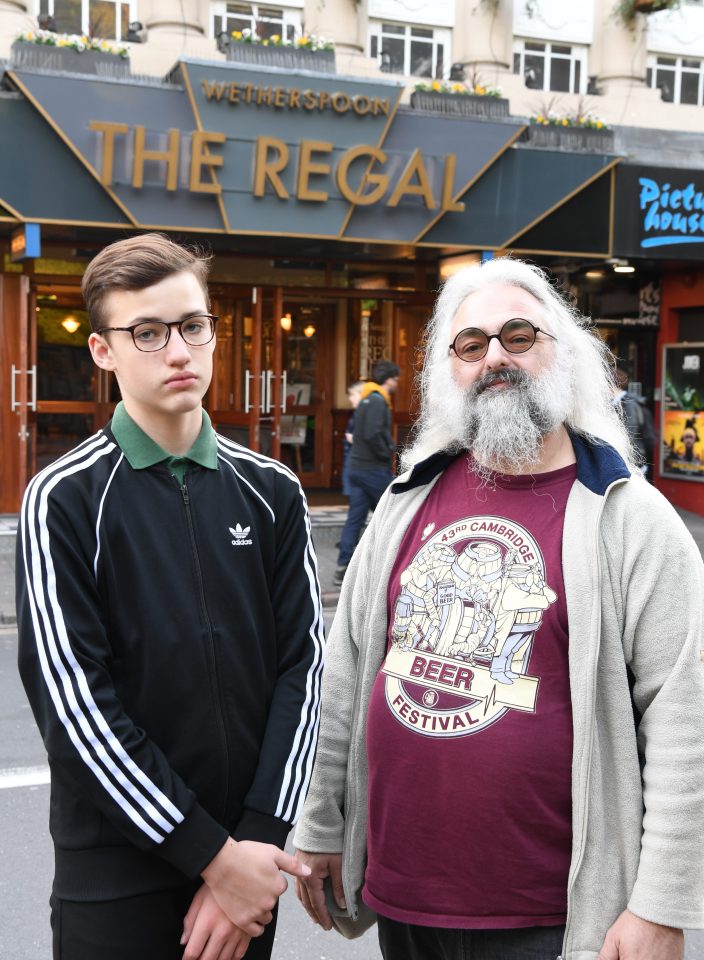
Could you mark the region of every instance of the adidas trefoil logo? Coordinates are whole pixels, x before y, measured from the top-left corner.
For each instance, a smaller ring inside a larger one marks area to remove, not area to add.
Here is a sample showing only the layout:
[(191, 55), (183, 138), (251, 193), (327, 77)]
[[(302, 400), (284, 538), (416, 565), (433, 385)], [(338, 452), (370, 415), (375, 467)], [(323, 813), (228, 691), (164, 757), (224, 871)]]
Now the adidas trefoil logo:
[(248, 539), (251, 527), (247, 526), (243, 528), (238, 522), (234, 527), (229, 527), (228, 529), (233, 538), (231, 542), (233, 546), (241, 546), (252, 545), (252, 539)]

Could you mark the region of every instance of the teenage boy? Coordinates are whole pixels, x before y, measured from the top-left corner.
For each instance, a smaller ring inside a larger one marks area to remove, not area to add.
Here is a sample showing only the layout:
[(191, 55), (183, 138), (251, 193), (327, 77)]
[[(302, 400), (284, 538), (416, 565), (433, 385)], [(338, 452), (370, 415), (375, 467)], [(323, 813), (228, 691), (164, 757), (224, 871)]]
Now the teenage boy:
[(112, 243), (91, 262), (83, 279), (83, 292), (92, 329), (88, 344), (97, 367), (115, 373), (122, 398), (109, 425), (36, 476), (25, 493), (18, 540), (17, 591), (20, 672), (48, 752), (51, 771), (51, 831), (55, 848), (55, 874), (51, 904), (55, 960), (144, 960), (269, 958), (273, 941), (277, 898), (287, 888), (281, 870), (301, 877), (301, 866), (281, 849), (304, 800), (316, 744), (323, 634), (318, 582), (305, 499), (296, 477), (280, 464), (216, 435), (201, 404), (212, 375), (216, 317), (209, 315), (208, 261), (156, 233)]

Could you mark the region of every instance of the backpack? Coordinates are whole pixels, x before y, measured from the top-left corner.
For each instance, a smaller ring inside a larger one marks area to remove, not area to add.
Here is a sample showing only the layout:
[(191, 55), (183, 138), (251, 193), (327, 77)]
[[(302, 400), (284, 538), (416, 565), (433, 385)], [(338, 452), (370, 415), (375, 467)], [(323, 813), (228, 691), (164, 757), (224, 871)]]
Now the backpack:
[(626, 392), (621, 399), (621, 404), (625, 425), (634, 444), (643, 458), (644, 463), (650, 468), (653, 463), (656, 445), (656, 437), (653, 418), (644, 401), (632, 394)]

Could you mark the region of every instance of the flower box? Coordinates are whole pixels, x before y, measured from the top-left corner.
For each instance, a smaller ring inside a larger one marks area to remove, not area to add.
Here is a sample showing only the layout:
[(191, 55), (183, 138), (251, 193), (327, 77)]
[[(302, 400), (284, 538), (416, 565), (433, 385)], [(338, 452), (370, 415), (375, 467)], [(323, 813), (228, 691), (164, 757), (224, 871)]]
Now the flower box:
[(614, 130), (575, 126), (564, 126), (553, 124), (536, 124), (529, 125), (526, 132), (526, 139), (535, 147), (560, 150), (568, 152), (577, 152), (614, 153)]
[(18, 41), (12, 44), (11, 59), (13, 66), (22, 69), (36, 69), (85, 74), (114, 78), (124, 78), (130, 76), (130, 62), (128, 57), (91, 50), (77, 51), (69, 47)]
[(277, 67), (288, 69), (304, 69), (319, 72), (336, 73), (335, 58), (335, 51), (331, 49), (312, 50), (299, 47), (279, 45), (265, 45), (261, 43), (231, 42), (227, 50), (227, 60), (235, 62)]
[(505, 98), (486, 95), (442, 93), (433, 91), (414, 91), (411, 95), (411, 106), (415, 109), (460, 116), (490, 119), (502, 119), (508, 117), (508, 109), (509, 101)]

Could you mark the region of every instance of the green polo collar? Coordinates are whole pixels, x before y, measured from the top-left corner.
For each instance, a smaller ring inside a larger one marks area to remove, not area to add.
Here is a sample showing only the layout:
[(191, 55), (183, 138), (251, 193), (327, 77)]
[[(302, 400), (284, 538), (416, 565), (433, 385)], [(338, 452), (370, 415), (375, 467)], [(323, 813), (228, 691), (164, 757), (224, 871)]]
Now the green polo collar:
[(216, 437), (206, 410), (202, 410), (202, 426), (199, 434), (189, 451), (183, 456), (178, 457), (172, 456), (143, 431), (128, 414), (123, 403), (119, 402), (114, 412), (110, 426), (116, 440), (133, 469), (139, 470), (164, 462), (172, 474), (182, 482), (188, 463), (195, 463), (209, 469), (218, 470)]

